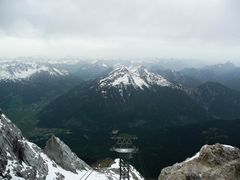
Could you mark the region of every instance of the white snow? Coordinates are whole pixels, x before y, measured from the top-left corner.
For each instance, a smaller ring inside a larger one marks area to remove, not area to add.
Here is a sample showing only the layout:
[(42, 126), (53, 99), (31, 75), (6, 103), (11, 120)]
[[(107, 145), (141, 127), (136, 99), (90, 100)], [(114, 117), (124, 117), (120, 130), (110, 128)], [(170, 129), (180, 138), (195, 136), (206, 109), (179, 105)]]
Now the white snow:
[[(149, 72), (147, 69), (141, 66), (132, 66), (128, 67), (121, 65), (117, 65), (112, 72), (109, 73), (107, 77), (104, 78), (99, 81), (99, 87), (102, 88), (106, 88), (113, 87), (121, 89), (119, 92), (122, 97), (123, 95), (123, 90), (130, 86), (134, 87), (135, 89), (139, 89), (143, 90), (145, 88), (149, 88), (153, 85), (164, 86), (172, 86), (172, 84), (160, 75)], [(106, 94), (105, 92), (104, 95)]]
[(11, 157), (11, 154), (7, 151), (6, 150), (7, 156), (7, 157)]
[[(130, 179), (133, 180), (135, 179), (134, 176), (138, 178), (138, 180), (144, 180), (144, 179), (138, 171), (131, 165), (130, 166)], [(116, 159), (115, 159), (113, 163), (108, 169), (110, 170), (119, 169), (119, 167), (120, 159), (118, 158)], [(118, 179), (119, 179), (119, 175), (115, 176), (113, 177), (116, 177)]]
[(199, 157), (200, 153), (199, 152), (197, 153), (192, 157), (185, 160), (184, 163), (186, 163), (195, 159)]
[(141, 77), (137, 75), (138, 76), (135, 75), (132, 77), (135, 84), (135, 85), (141, 89), (143, 89), (143, 87), (149, 87), (148, 83), (144, 81)]
[(105, 78), (99, 81), (100, 86), (102, 87), (109, 86), (113, 86), (128, 85), (132, 85), (136, 88), (144, 89), (142, 88), (144, 87), (149, 87), (154, 84), (161, 86), (169, 86), (172, 84), (171, 83), (161, 76), (150, 72), (145, 68), (140, 66), (135, 67), (133, 66), (127, 67), (120, 65), (122, 66), (117, 66), (113, 71), (109, 73), (109, 75)]
[(0, 130), (3, 126), (2, 121), (0, 117)]
[[(43, 157), (44, 161), (47, 163), (49, 172), (46, 178), (46, 180), (53, 180), (57, 178), (57, 174), (62, 174), (65, 178), (67, 180), (69, 179), (74, 180), (84, 179), (99, 180), (110, 180), (108, 179), (117, 180), (119, 179), (119, 175), (118, 173), (113, 171), (115, 168), (115, 170), (119, 168), (119, 159), (116, 159), (112, 165), (108, 168), (102, 171), (94, 170), (89, 170), (77, 171), (77, 173), (76, 174), (66, 170), (58, 166), (55, 162), (51, 160), (43, 153), (41, 153), (41, 157)], [(136, 178), (137, 176), (139, 180), (143, 180), (144, 178), (131, 166), (129, 167), (131, 168), (130, 179), (133, 180), (135, 175)]]
[[(41, 151), (40, 156), (44, 161), (47, 165), (48, 169), (48, 174), (46, 178), (46, 180), (56, 180), (58, 175), (62, 175), (64, 176), (66, 180), (70, 179), (73, 180), (85, 179), (98, 180), (108, 180), (110, 179), (115, 180), (119, 180), (119, 174), (111, 170), (115, 169), (119, 169), (119, 159), (116, 159), (112, 165), (104, 171), (93, 170), (93, 169), (79, 171), (78, 169), (76, 174), (70, 171), (68, 171), (64, 169), (58, 165), (45, 154)], [(38, 148), (35, 144), (30, 142), (25, 139), (21, 141), (25, 143), (31, 148), (32, 151), (36, 153), (35, 157), (37, 158), (38, 154), (33, 147)], [(134, 176), (139, 177), (139, 180), (143, 179), (139, 173), (131, 166), (131, 172), (134, 173)], [(24, 169), (30, 166), (24, 165)], [(133, 177), (131, 173), (131, 180), (133, 180)]]
[(104, 63), (103, 62), (102, 67), (107, 68), (108, 68), (108, 65)]
[[(195, 159), (199, 157), (200, 153), (199, 151), (198, 153), (196, 153), (193, 157), (189, 158), (188, 158), (182, 163), (186, 163)], [(228, 148), (228, 149), (232, 150), (236, 149), (232, 146), (230, 145), (223, 145), (224, 148)], [(206, 148), (207, 146), (208, 145), (204, 145), (203, 148)]]
[(2, 118), (3, 118), (9, 123), (11, 123), (11, 121), (3, 114), (2, 113)]
[(64, 179), (79, 180), (79, 177), (82, 177), (86, 171), (85, 170), (81, 171), (77, 171), (77, 173), (76, 174), (70, 171), (68, 171), (57, 165), (55, 162), (48, 158), (48, 156), (43, 153), (40, 154), (40, 155), (44, 160), (47, 164), (48, 168), (48, 174), (46, 178), (46, 180), (53, 180), (57, 179), (57, 175), (60, 174), (64, 176), (66, 178)]
[(116, 86), (122, 83), (123, 84), (128, 85), (126, 84), (130, 84), (129, 80), (129, 76), (126, 74), (116, 79), (112, 82), (112, 86)]
[(235, 148), (233, 146), (229, 145), (223, 145), (224, 147), (230, 149), (230, 150), (234, 150)]
[[(48, 169), (48, 173), (46, 177), (46, 180), (57, 180), (59, 175), (60, 176), (64, 176), (64, 179), (69, 180), (89, 179), (94, 180), (118, 180), (119, 178), (118, 170), (119, 168), (119, 159), (115, 159), (112, 165), (111, 166), (104, 169), (93, 169), (79, 171), (78, 169), (76, 174), (70, 171), (68, 171), (64, 169), (58, 165), (45, 154), (43, 152), (39, 153), (35, 151), (34, 146), (38, 147), (36, 145), (26, 140), (21, 141), (24, 142), (37, 154), (41, 157), (46, 164)], [(17, 176), (15, 170), (17, 166), (18, 162), (14, 160), (9, 159), (4, 173), (2, 174), (5, 175), (8, 173), (11, 175), (13, 180), (23, 180), (23, 178)], [(136, 177), (140, 180), (144, 179), (136, 169), (132, 166), (130, 166), (130, 179), (132, 180), (136, 179)], [(33, 168), (22, 161), (21, 167), (22, 165), (22, 170), (20, 171), (24, 171)], [(36, 176), (40, 178), (38, 170)], [(8, 157), (11, 158), (10, 154)]]
[[(119, 165), (120, 159), (115, 159), (111, 165), (110, 167), (105, 168), (101, 169), (98, 171), (96, 170), (91, 173), (88, 179), (95, 180), (118, 180), (119, 178)], [(136, 180), (136, 176), (138, 179), (139, 180), (144, 180), (144, 179), (140, 174), (134, 167), (130, 165), (130, 180)], [(86, 177), (85, 175), (84, 177)]]
[(16, 166), (17, 162), (15, 160), (11, 160), (9, 158), (7, 164), (4, 174), (3, 172), (4, 177), (6, 174), (10, 174), (12, 178), (12, 180), (24, 180), (24, 178), (18, 177), (16, 174), (15, 170), (14, 170)]
[(39, 73), (44, 72), (48, 73), (53, 76), (63, 76), (68, 74), (67, 70), (59, 69), (53, 67), (52, 68), (50, 64), (44, 64), (32, 62), (28, 62), (22, 63), (24, 62), (18, 62), (14, 61), (12, 62), (0, 62), (0, 80), (9, 80), (13, 81), (26, 79), (29, 78), (35, 74)]
[(119, 165), (120, 159), (115, 159), (114, 162), (110, 167), (112, 169), (118, 169), (119, 167)]
[(23, 171), (28, 169), (32, 169), (32, 167), (27, 165), (25, 162), (22, 162), (23, 169), (21, 170)]

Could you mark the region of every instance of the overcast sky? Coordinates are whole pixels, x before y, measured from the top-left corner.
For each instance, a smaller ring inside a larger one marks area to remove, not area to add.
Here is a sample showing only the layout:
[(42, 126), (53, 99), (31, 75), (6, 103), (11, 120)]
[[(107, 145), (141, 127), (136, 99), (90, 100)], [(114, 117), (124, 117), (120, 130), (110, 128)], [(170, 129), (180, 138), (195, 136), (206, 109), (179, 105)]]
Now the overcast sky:
[(214, 61), (221, 60), (225, 60), (240, 61), (240, 0), (0, 0), (0, 56), (12, 57), (13, 56), (25, 56), (40, 55), (55, 56), (59, 57), (68, 55), (73, 56), (80, 56), (94, 58), (112, 58), (139, 57), (143, 58), (147, 57), (201, 59), (205, 59)]

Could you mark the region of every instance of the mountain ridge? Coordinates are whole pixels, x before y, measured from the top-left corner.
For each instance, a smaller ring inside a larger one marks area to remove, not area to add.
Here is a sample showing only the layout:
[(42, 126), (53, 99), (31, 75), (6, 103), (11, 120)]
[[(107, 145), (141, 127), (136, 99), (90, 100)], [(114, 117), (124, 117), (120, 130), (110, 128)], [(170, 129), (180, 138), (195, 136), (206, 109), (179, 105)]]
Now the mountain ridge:
[(44, 73), (49, 75), (52, 76), (65, 76), (69, 74), (67, 71), (56, 67), (51, 66), (50, 64), (42, 63), (37, 63), (31, 62), (26, 63), (14, 62), (7, 62), (9, 63), (4, 62), (0, 62), (0, 81), (17, 81), (26, 80), (30, 78), (35, 75)]
[[(188, 121), (198, 121), (196, 120), (211, 118), (208, 114), (183, 91), (181, 86), (173, 84), (168, 81), (161, 76), (151, 73), (144, 68), (140, 67), (136, 68), (131, 67), (131, 69), (122, 66), (111, 72), (104, 78), (86, 82), (61, 96), (44, 108), (42, 112), (39, 113), (40, 125), (43, 126), (46, 122), (49, 126), (53, 119), (58, 119), (58, 125), (68, 124), (72, 124), (82, 128), (88, 127), (89, 123), (94, 124), (94, 122), (98, 124), (101, 122), (101, 126), (112, 126), (114, 121), (114, 125), (116, 129), (118, 124), (125, 127), (133, 127), (138, 124), (138, 126), (144, 126), (155, 122), (162, 125), (166, 124), (177, 123)], [(140, 78), (142, 83), (137, 85), (133, 79), (136, 78)], [(134, 74), (135, 71), (143, 72), (142, 79), (140, 74)], [(125, 123), (120, 122), (120, 117), (124, 119)], [(196, 117), (193, 112), (194, 112), (200, 116)], [(60, 111), (62, 115), (58, 115)], [(52, 125), (56, 126), (56, 122)], [(90, 112), (91, 110), (94, 114)]]
[(151, 85), (155, 84), (161, 86), (171, 86), (172, 84), (160, 75), (149, 72), (144, 66), (132, 66), (128, 67), (121, 65), (119, 65), (114, 68), (106, 77), (100, 80), (99, 84), (101, 87), (108, 86), (118, 86), (123, 85), (128, 86), (126, 85), (131, 85), (137, 88), (143, 89), (143, 87), (147, 87), (148, 89)]
[(201, 84), (199, 87), (195, 88), (190, 96), (194, 99), (200, 104), (209, 112), (215, 117), (218, 119), (236, 119), (240, 118), (240, 111), (239, 113), (240, 105), (240, 92), (227, 87), (219, 83), (215, 82), (208, 82)]
[[(53, 180), (53, 179), (60, 180), (76, 180), (83, 177), (87, 178), (88, 177), (94, 180), (103, 180), (118, 179), (118, 171), (117, 171), (119, 167), (118, 160), (113, 161), (110, 167), (102, 169), (94, 169), (89, 166), (75, 155), (67, 145), (54, 136), (49, 140), (46, 146), (44, 151), (35, 144), (30, 142), (22, 135), (20, 130), (3, 114), (1, 114), (0, 119), (0, 148), (1, 152), (0, 157), (0, 176), (4, 179), (16, 179)], [(142, 180), (143, 178), (134, 168), (132, 165), (130, 174), (131, 180)], [(53, 150), (51, 145), (59, 147), (58, 148), (56, 153), (56, 149)], [(62, 157), (64, 161), (60, 161)]]

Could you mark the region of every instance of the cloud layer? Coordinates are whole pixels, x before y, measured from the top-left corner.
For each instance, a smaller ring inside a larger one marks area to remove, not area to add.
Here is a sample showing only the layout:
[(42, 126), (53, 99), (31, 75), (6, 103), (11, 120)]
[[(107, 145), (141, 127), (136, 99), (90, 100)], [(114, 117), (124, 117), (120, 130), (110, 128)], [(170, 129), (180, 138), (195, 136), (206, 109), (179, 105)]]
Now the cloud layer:
[(240, 4), (239, 0), (132, 0), (43, 0), (39, 1), (35, 0), (0, 0), (0, 55), (5, 56), (32, 55), (52, 55), (54, 56), (75, 55), (94, 57), (166, 57), (208, 59), (240, 59)]

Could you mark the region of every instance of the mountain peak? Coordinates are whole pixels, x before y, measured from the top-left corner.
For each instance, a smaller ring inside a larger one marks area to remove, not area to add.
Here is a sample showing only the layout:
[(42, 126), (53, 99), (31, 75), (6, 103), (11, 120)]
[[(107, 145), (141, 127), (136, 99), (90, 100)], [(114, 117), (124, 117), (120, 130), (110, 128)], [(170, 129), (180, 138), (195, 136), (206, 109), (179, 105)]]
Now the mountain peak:
[(14, 61), (10, 62), (0, 62), (0, 80), (6, 80), (15, 81), (27, 79), (31, 78), (34, 75), (42, 73), (46, 73), (52, 76), (63, 76), (68, 74), (68, 72), (62, 69), (60, 69), (51, 65), (46, 63), (28, 62), (21, 62)]
[(171, 86), (171, 83), (161, 76), (148, 71), (144, 66), (132, 66), (128, 67), (123, 65), (118, 65), (114, 67), (113, 71), (110, 72), (107, 77), (104, 78), (99, 81), (99, 85), (101, 88), (108, 87), (114, 87), (121, 88), (125, 87), (130, 86), (134, 87), (136, 89), (140, 89), (149, 88), (153, 85), (164, 86)]

